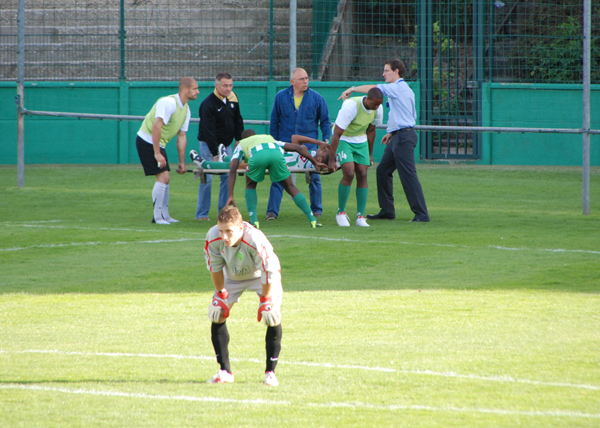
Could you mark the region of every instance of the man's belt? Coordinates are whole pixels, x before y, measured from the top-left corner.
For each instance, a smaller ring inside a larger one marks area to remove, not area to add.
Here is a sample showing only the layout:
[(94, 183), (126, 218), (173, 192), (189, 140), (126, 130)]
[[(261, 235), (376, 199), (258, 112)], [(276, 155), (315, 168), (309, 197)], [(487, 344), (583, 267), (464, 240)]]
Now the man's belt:
[(405, 127), (407, 128), (403, 128), (390, 132), (391, 137), (392, 136), (398, 133), (402, 132), (411, 131), (409, 130), (414, 130), (414, 127)]

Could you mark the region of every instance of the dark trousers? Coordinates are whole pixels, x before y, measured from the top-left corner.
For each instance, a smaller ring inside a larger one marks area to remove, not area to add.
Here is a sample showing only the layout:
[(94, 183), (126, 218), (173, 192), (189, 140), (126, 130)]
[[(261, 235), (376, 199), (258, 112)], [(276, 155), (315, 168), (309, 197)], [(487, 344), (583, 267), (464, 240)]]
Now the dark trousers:
[(393, 173), (397, 170), (409, 205), (417, 220), (428, 221), (429, 217), (421, 185), (418, 179), (414, 157), (414, 152), (418, 139), (416, 131), (412, 129), (395, 133), (385, 149), (381, 160), (377, 168), (377, 187), (379, 204), (381, 209), (381, 213), (390, 216), (395, 216), (395, 212), (393, 190)]

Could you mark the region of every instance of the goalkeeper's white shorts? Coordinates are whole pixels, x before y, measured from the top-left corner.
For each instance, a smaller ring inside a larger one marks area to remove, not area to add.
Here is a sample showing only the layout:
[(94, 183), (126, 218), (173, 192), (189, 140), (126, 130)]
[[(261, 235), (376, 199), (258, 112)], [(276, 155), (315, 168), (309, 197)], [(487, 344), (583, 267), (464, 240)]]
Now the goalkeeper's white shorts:
[[(262, 293), (262, 282), (261, 277), (253, 279), (241, 281), (234, 281), (225, 276), (225, 280), (224, 285), (228, 292), (227, 306), (231, 309), (234, 304), (238, 302), (240, 297), (244, 291), (249, 290), (255, 291), (259, 297)], [(282, 288), (281, 277), (277, 278), (272, 278), (271, 295), (271, 301), (274, 308), (279, 312), (281, 308), (283, 290)], [(216, 292), (215, 290), (214, 296), (216, 296)]]

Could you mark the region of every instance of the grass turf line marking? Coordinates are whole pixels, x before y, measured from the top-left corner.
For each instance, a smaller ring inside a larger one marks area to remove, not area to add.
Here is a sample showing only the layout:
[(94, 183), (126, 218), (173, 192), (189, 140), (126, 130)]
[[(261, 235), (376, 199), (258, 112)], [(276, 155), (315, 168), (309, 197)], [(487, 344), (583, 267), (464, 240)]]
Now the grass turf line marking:
[[(556, 382), (540, 381), (514, 378), (510, 376), (487, 376), (467, 374), (463, 374), (452, 372), (437, 372), (429, 370), (415, 370), (399, 369), (353, 365), (339, 365), (328, 363), (296, 362), (280, 360), (279, 363), (285, 365), (291, 365), (326, 368), (371, 371), (391, 373), (425, 375), (442, 377), (466, 379), (497, 382), (518, 383), (554, 387), (574, 388), (592, 390), (600, 390), (600, 386), (585, 384), (575, 384), (564, 382)], [(162, 358), (185, 359), (214, 361), (214, 356), (191, 356), (172, 354), (152, 354), (118, 353), (100, 352), (96, 353), (88, 352), (49, 350), (36, 350), (10, 351), (0, 350), (0, 353), (32, 353), (89, 356), (126, 357), (149, 358)], [(232, 361), (239, 362), (249, 362), (263, 364), (264, 360), (254, 359), (247, 359), (231, 358)]]
[[(418, 243), (402, 241), (396, 241), (392, 242), (368, 240), (362, 240), (342, 238), (334, 238), (294, 235), (267, 235), (268, 239), (275, 238), (287, 238), (310, 239), (325, 241), (346, 242), (385, 244), (395, 244), (421, 246), (430, 246), (454, 248), (463, 248), (467, 249), (480, 248), (482, 247), (477, 247), (461, 245), (449, 244), (425, 243)], [(512, 248), (493, 245), (490, 245), (482, 248), (495, 249), (509, 251), (533, 251), (552, 252), (573, 253), (600, 254), (600, 251), (575, 249), (576, 250), (562, 249), (548, 249), (538, 248), (516, 247)]]
[[(403, 245), (426, 246), (473, 249), (478, 247), (450, 244), (426, 243), (418, 243), (402, 241), (393, 241), (393, 242), (369, 240), (362, 240), (343, 238), (333, 238), (296, 235), (267, 235), (268, 239), (277, 238), (286, 238), (309, 239), (324, 241), (341, 242), (371, 243), (376, 244), (390, 244)], [(0, 224), (7, 226), (48, 228), (67, 229), (96, 230), (137, 232), (146, 233), (155, 233), (157, 230), (145, 230), (121, 228), (98, 228), (71, 226), (50, 226), (26, 223), (15, 223), (5, 222)], [(494, 245), (490, 245), (482, 248), (495, 249), (505, 251), (536, 251), (562, 253), (574, 253), (593, 254), (600, 255), (600, 251), (576, 249), (572, 250), (566, 249), (552, 249), (519, 247), (506, 247)], [(196, 234), (196, 232), (180, 231), (173, 231), (179, 233), (191, 233)], [(0, 251), (8, 251), (11, 249), (0, 249)], [(52, 222), (58, 222), (62, 220), (52, 220)], [(25, 247), (22, 249), (33, 248), (31, 247)]]
[(146, 244), (167, 243), (179, 242), (192, 241), (204, 241), (204, 239), (182, 238), (180, 239), (152, 240), (142, 241), (122, 241), (105, 243), (103, 242), (94, 242), (61, 244), (47, 244), (35, 245), (27, 247), (0, 248), (0, 252), (11, 251), (17, 251), (33, 249), (40, 248), (57, 248), (79, 246), (87, 246), (110, 245)]
[(461, 408), (452, 406), (440, 407), (421, 405), (377, 405), (358, 402), (350, 403), (338, 402), (324, 403), (297, 402), (257, 399), (236, 399), (218, 398), (210, 396), (160, 395), (141, 393), (133, 393), (117, 391), (109, 391), (61, 388), (33, 385), (11, 384), (0, 384), (0, 389), (15, 390), (26, 390), (44, 392), (57, 392), (69, 394), (83, 394), (88, 395), (165, 400), (220, 403), (277, 405), (282, 406), (305, 406), (327, 408), (344, 408), (359, 409), (363, 408), (381, 410), (422, 410), (434, 412), (486, 413), (484, 414), (511, 415), (541, 417), (554, 417), (583, 418), (600, 419), (600, 414), (595, 414), (559, 410), (529, 411), (477, 408)]

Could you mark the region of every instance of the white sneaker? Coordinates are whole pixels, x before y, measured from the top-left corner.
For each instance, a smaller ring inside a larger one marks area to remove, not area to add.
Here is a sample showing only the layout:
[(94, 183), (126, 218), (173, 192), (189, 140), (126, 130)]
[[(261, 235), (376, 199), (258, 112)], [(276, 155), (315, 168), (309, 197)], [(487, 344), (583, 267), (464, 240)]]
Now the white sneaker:
[(202, 163), (203, 165), (204, 160), (195, 150), (191, 150), (189, 154), (191, 159), (197, 166), (202, 168)]
[(347, 212), (340, 212), (340, 213), (336, 215), (336, 221), (339, 226), (344, 227), (348, 227), (350, 226), (349, 219), (346, 213)]
[(209, 383), (233, 383), (234, 381), (234, 376), (230, 373), (224, 370), (219, 370), (219, 372), (211, 379), (206, 382)]
[(169, 216), (169, 218), (168, 216), (165, 220), (169, 222), (170, 223), (178, 223), (179, 221)]
[(275, 387), (279, 386), (279, 383), (276, 376), (274, 371), (270, 371), (265, 374), (265, 378), (264, 383), (266, 385)]
[(370, 226), (366, 221), (366, 220), (364, 216), (360, 215), (356, 220), (356, 225), (362, 227), (370, 227)]
[(152, 223), (159, 224), (167, 225), (170, 224), (169, 222), (161, 217), (160, 219), (157, 219), (153, 217), (152, 222)]
[(223, 144), (219, 144), (218, 149), (219, 158), (219, 162), (225, 162), (224, 159), (228, 154), (226, 148)]

